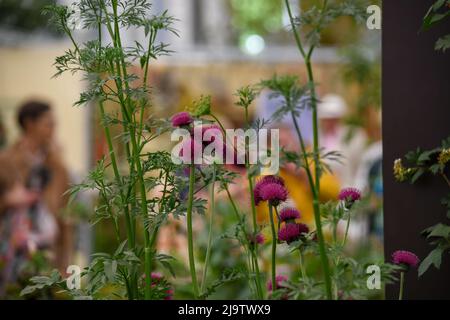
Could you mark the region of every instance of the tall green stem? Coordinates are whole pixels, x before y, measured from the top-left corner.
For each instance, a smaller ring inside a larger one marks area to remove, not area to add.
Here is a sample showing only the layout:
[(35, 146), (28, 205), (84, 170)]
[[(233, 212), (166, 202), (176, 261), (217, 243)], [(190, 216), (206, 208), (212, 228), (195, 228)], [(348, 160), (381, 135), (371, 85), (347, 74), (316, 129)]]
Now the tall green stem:
[(305, 280), (307, 276), (306, 271), (304, 264), (303, 253), (300, 248), (299, 251), (299, 255), (300, 265), (300, 269), (301, 275), (303, 280)]
[[(249, 241), (250, 237), (246, 230), (244, 225), (242, 230), (243, 232), (245, 244), (246, 247), (250, 253), (251, 261), (251, 265), (250, 263), (251, 270), (255, 272), (255, 285), (257, 293), (257, 299), (263, 299), (264, 295), (261, 283), (259, 266), (257, 261), (258, 257), (257, 257), (255, 248), (255, 244), (251, 245)], [(242, 220), (234, 200), (233, 199), (228, 187), (225, 183), (225, 190), (231, 203), (237, 219), (240, 224)]]
[(192, 216), (194, 195), (195, 170), (195, 164), (190, 164), (189, 187), (189, 191), (187, 211), (187, 226), (188, 246), (189, 264), (195, 300), (199, 297), (199, 291), (196, 272), (195, 263), (193, 241)]
[[(331, 278), (328, 257), (327, 257), (320, 216), (320, 205), (319, 201), (320, 189), (320, 172), (319, 141), (318, 119), (317, 110), (317, 97), (312, 69), (311, 58), (314, 46), (311, 47), (306, 55), (298, 32), (295, 23), (290, 6), (289, 1), (285, 0), (285, 4), (287, 9), (295, 39), (298, 48), (304, 60), (307, 69), (308, 79), (310, 87), (313, 128), (313, 155), (315, 175), (313, 182), (311, 171), (310, 172), (308, 161), (305, 161), (305, 167), (307, 172), (311, 190), (313, 194), (313, 203), (314, 215), (319, 245), (319, 249), (324, 275), (324, 280), (327, 299), (332, 300), (332, 291)], [(294, 123), (301, 142), (302, 151), (305, 155), (306, 150), (294, 115), (293, 117)], [(322, 19), (328, 2), (325, 0), (322, 9)]]
[(271, 265), (271, 269), (272, 275), (271, 273), (272, 285), (272, 291), (275, 291), (276, 287), (276, 253), (277, 241), (277, 237), (274, 220), (273, 217), (273, 209), (271, 204), (269, 204), (269, 213), (271, 226), (272, 238), (272, 248)]
[(349, 229), (351, 218), (351, 217), (350, 213), (349, 213), (347, 222), (344, 236), (342, 244), (342, 246), (345, 246), (347, 240)]
[[(263, 291), (261, 283), (261, 277), (260, 272), (257, 255), (258, 249), (258, 244), (255, 242), (253, 246), (249, 246), (249, 249), (251, 252), (253, 263), (251, 266), (253, 272), (255, 272), (256, 280), (256, 285), (259, 299), (263, 299)], [(253, 190), (253, 182), (252, 178), (248, 173), (250, 167), (248, 162), (248, 158), (246, 156), (246, 166), (249, 189), (250, 194), (251, 198), (251, 204), (252, 216), (253, 230), (255, 235), (257, 234), (258, 230), (256, 215), (256, 207)], [(213, 114), (210, 116), (218, 123), (222, 130), (224, 135), (226, 136), (226, 132), (224, 126), (217, 117)], [(231, 202), (235, 209), (236, 214), (239, 216), (239, 214), (230, 193), (227, 187), (227, 192)], [(249, 126), (249, 121), (248, 108), (245, 108), (245, 117), (247, 126)], [(246, 153), (248, 153), (248, 149), (246, 146)], [(231, 143), (232, 145), (232, 141), (226, 141)]]
[[(245, 163), (247, 174), (251, 204), (252, 219), (253, 227), (253, 233), (255, 237), (258, 232), (258, 228), (256, 214), (257, 216), (256, 209), (256, 204), (253, 191), (254, 187), (253, 182), (253, 177), (249, 173), (250, 168), (249, 159), (249, 151), (247, 143), (245, 144), (246, 150), (246, 156)], [(259, 290), (259, 294), (262, 295), (262, 289), (260, 281), (260, 273), (257, 256), (258, 250), (258, 244), (256, 241), (251, 249), (253, 251), (252, 254), (254, 258), (254, 270), (259, 283), (257, 283)], [(245, 118), (247, 127), (249, 127), (250, 123), (248, 109), (248, 105), (245, 109)]]
[(215, 164), (213, 164), (213, 169), (212, 182), (210, 190), (210, 209), (209, 230), (207, 248), (205, 260), (205, 264), (201, 283), (201, 292), (203, 293), (205, 289), (206, 283), (207, 273), (210, 260), (211, 252), (212, 237), (213, 221), (215, 209), (215, 190), (214, 185), (215, 187), (216, 171)]
[(398, 300), (403, 300), (404, 288), (404, 284), (405, 280), (404, 277), (404, 273), (403, 270), (400, 274), (400, 283), (399, 296)]
[[(118, 168), (116, 157), (109, 127), (107, 125), (103, 125), (104, 129), (105, 135), (107, 142), (111, 164), (112, 165), (115, 178), (117, 185), (121, 188), (122, 182)], [(131, 227), (131, 220), (127, 205), (124, 209), (126, 228), (127, 232), (127, 237), (129, 240), (128, 244), (130, 248), (134, 248), (134, 242), (132, 241), (134, 238), (133, 231)], [(103, 101), (99, 102), (101, 116), (103, 120), (105, 116), (105, 111)], [(120, 191), (121, 200), (123, 201), (125, 198), (121, 189)]]

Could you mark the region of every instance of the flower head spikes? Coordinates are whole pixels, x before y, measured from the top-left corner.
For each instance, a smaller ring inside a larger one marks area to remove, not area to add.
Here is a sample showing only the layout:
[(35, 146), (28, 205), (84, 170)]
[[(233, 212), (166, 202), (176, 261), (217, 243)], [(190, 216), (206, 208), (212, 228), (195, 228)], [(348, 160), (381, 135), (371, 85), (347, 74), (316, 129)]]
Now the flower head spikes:
[[(282, 275), (277, 275), (275, 279), (275, 290), (279, 289), (284, 288), (282, 284), (282, 283), (287, 281), (288, 280), (286, 276)], [(273, 291), (273, 287), (272, 280), (269, 280), (267, 284), (267, 288), (269, 291)]]
[(339, 196), (338, 195), (339, 200), (345, 202), (345, 203), (347, 207), (351, 207), (355, 202), (360, 200), (361, 198), (361, 191), (355, 188), (345, 188), (340, 191)]
[(283, 202), (287, 200), (288, 193), (286, 188), (276, 183), (271, 183), (264, 185), (261, 189), (259, 194), (262, 201), (268, 201), (270, 205), (276, 206), (281, 202)]
[(279, 240), (285, 242), (289, 244), (300, 239), (303, 236), (309, 232), (309, 230), (308, 226), (302, 223), (297, 224), (295, 223), (287, 223), (279, 230), (278, 235)]
[(193, 118), (191, 116), (188, 112), (180, 112), (176, 114), (171, 118), (172, 126), (175, 127), (180, 127), (187, 126), (193, 122)]
[(254, 192), (255, 204), (258, 205), (262, 201), (268, 201), (272, 205), (277, 205), (281, 202), (286, 201), (288, 193), (284, 183), (284, 181), (281, 177), (269, 175), (270, 176), (265, 176), (257, 182), (254, 188)]
[(300, 213), (297, 209), (288, 207), (281, 209), (279, 216), (280, 214), (280, 221), (283, 222), (295, 222), (295, 220), (300, 218)]
[(400, 265), (404, 267), (408, 270), (412, 267), (416, 268), (420, 261), (418, 257), (413, 253), (409, 251), (401, 250), (396, 250), (392, 255), (392, 260), (394, 264)]

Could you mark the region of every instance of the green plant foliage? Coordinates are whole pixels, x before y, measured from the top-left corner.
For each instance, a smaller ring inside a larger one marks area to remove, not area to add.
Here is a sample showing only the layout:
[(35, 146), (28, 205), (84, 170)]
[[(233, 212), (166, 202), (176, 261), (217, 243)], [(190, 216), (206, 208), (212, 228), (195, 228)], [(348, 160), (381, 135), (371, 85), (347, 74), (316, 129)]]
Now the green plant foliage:
[[(400, 182), (409, 181), (411, 184), (415, 183), (424, 176), (431, 175), (442, 178), (450, 189), (450, 181), (447, 176), (448, 172), (448, 165), (450, 162), (450, 136), (441, 142), (441, 146), (430, 150), (422, 150), (420, 147), (413, 151), (408, 152), (405, 156), (405, 167), (401, 159), (396, 160), (394, 167), (394, 176)], [(433, 247), (435, 247), (421, 263), (419, 270), (419, 276), (423, 275), (433, 264), (439, 270), (443, 254), (450, 253), (450, 225), (440, 223), (425, 229), (422, 233)], [(450, 219), (450, 193), (441, 200), (442, 204), (445, 208), (447, 218)]]
[[(446, 19), (450, 16), (450, 0), (437, 0), (430, 8), (423, 19), (422, 30), (426, 31), (438, 24), (442, 23)], [(440, 37), (437, 41), (435, 46), (435, 50), (444, 52), (450, 48), (450, 34)]]

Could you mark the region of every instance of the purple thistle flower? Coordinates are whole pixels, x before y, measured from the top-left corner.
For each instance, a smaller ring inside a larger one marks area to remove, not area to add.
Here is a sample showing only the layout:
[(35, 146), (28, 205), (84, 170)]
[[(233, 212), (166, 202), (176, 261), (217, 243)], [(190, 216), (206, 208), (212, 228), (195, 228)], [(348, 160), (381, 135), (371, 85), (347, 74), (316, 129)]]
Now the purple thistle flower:
[(297, 209), (288, 207), (281, 209), (279, 216), (280, 214), (280, 221), (282, 222), (286, 222), (295, 221), (295, 219), (299, 219), (300, 217), (300, 213)]
[(258, 233), (255, 238), (256, 243), (261, 244), (263, 244), (265, 240), (264, 236), (262, 234)]
[(271, 175), (267, 175), (258, 180), (255, 186), (253, 191), (254, 193), (255, 205), (257, 205), (263, 200), (260, 193), (262, 187), (270, 183), (273, 183), (278, 184), (284, 187), (285, 186), (284, 181), (281, 177)]
[(173, 300), (174, 290), (172, 288), (168, 288), (170, 289), (167, 289), (165, 293), (166, 293), (166, 297), (165, 295), (164, 300)]
[(193, 122), (193, 118), (191, 116), (188, 112), (180, 112), (176, 114), (171, 118), (172, 125), (173, 127), (177, 127), (186, 126), (192, 123)]
[(262, 200), (262, 198), (260, 196), (260, 186), (256, 185), (253, 191), (254, 194), (254, 198), (255, 204), (257, 207)]
[(284, 241), (288, 244), (295, 241), (300, 239), (300, 237), (304, 234), (308, 234), (309, 230), (308, 226), (302, 223), (298, 224), (295, 224), (290, 223), (286, 224), (280, 229), (278, 233), (278, 237), (280, 241)]
[(282, 186), (286, 186), (285, 185), (284, 179), (279, 176), (269, 175), (265, 175), (261, 180), (265, 183), (274, 183), (278, 184)]
[(402, 250), (396, 250), (392, 255), (392, 259), (393, 263), (398, 265), (402, 265), (409, 269), (409, 267), (417, 267), (417, 264), (418, 266), (420, 260), (419, 259), (414, 253), (408, 251)]
[(257, 235), (250, 235), (249, 237), (249, 241), (251, 245), (258, 244), (263, 244), (265, 240), (264, 236), (260, 233), (255, 234)]
[(151, 275), (152, 282), (155, 281), (153, 282), (157, 282), (163, 279), (163, 275), (161, 273), (157, 272), (152, 272)]
[(356, 188), (345, 188), (340, 191), (339, 196), (338, 195), (339, 200), (344, 201), (349, 200), (353, 202), (357, 201), (361, 199), (361, 191)]
[[(161, 285), (164, 281), (164, 277), (161, 273), (157, 272), (152, 272), (151, 275), (151, 286), (152, 288), (156, 288)], [(166, 300), (172, 300), (173, 298), (174, 291), (171, 287), (164, 285), (165, 286), (159, 289), (159, 290), (165, 294), (165, 295), (163, 299)], [(143, 276), (144, 276), (145, 279), (145, 273)]]
[(259, 196), (262, 201), (267, 201), (272, 205), (276, 206), (277, 205), (281, 202), (283, 202), (287, 200), (288, 193), (286, 188), (282, 185), (278, 183), (266, 183), (260, 187)]
[[(275, 290), (283, 288), (282, 283), (283, 282), (287, 281), (288, 279), (286, 276), (282, 275), (277, 275), (275, 279), (276, 284), (275, 285)], [(269, 280), (267, 284), (267, 289), (272, 292), (273, 288), (272, 280)]]

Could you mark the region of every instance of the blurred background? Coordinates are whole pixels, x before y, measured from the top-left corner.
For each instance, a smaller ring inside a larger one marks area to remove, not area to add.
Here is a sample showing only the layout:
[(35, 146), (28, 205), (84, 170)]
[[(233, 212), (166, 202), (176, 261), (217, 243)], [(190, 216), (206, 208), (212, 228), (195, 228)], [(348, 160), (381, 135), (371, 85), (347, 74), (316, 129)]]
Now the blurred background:
[[(153, 89), (153, 114), (168, 118), (176, 112), (183, 110), (201, 95), (212, 95), (213, 110), (229, 128), (243, 128), (244, 110), (234, 106), (236, 89), (249, 84), (255, 84), (276, 74), (294, 74), (306, 83), (306, 71), (288, 26), (289, 22), (282, 0), (153, 0), (153, 10), (158, 13), (166, 9), (179, 20), (174, 24), (180, 34), (179, 38), (169, 33), (160, 35), (160, 40), (171, 44), (172, 55), (166, 56), (150, 65), (149, 84)], [(49, 147), (56, 155), (50, 167), (53, 177), (59, 177), (61, 182), (49, 198), (61, 198), (65, 186), (79, 182), (106, 152), (107, 148), (95, 104), (82, 107), (72, 107), (87, 84), (77, 75), (65, 74), (54, 80), (54, 59), (71, 45), (66, 38), (48, 26), (48, 18), (40, 11), (51, 0), (0, 0), (0, 147), (7, 153), (20, 154), (33, 147), (29, 141), (41, 132), (36, 123), (50, 111), (52, 115)], [(321, 46), (314, 52), (313, 61), (321, 104), (320, 119), (323, 146), (331, 150), (338, 149), (345, 155), (346, 166), (337, 166), (324, 185), (324, 200), (336, 198), (341, 187), (354, 186), (364, 190), (365, 202), (350, 232), (356, 254), (369, 259), (382, 257), (382, 210), (380, 94), (381, 76), (381, 30), (367, 30), (366, 25), (356, 25), (351, 18), (342, 17), (322, 33)], [(0, 297), (16, 297), (30, 275), (39, 273), (56, 265), (62, 270), (69, 264), (86, 265), (90, 253), (96, 251), (114, 251), (112, 226), (105, 222), (90, 227), (90, 216), (96, 203), (96, 195), (88, 194), (70, 203), (59, 203), (51, 213), (58, 215), (55, 228), (45, 224), (42, 230), (59, 229), (59, 238), (63, 233), (62, 251), (50, 250), (50, 257), (40, 249), (31, 259), (25, 258), (13, 268), (21, 271), (5, 273), (7, 258), (3, 258)], [(183, 223), (162, 231), (159, 248), (178, 257), (177, 271), (181, 274), (174, 282), (182, 285), (188, 282), (184, 274), (185, 245)], [(245, 264), (238, 250), (234, 254), (226, 240), (216, 238), (214, 244), (211, 277), (219, 275), (227, 265)], [(292, 201), (306, 213), (311, 210), (303, 180), (285, 174), (291, 184)], [(252, 119), (269, 116), (275, 106), (263, 96), (251, 106)], [(224, 220), (216, 226), (216, 234), (225, 233), (235, 221), (228, 213), (229, 205), (223, 199), (217, 209)], [(237, 282), (216, 294), (215, 298), (236, 297), (236, 291), (246, 298), (246, 284)], [(1, 238), (11, 242), (11, 226), (20, 226), (20, 221), (3, 221), (0, 226)], [(198, 227), (199, 260), (203, 259), (207, 235)], [(296, 14), (317, 0), (290, 0)], [(141, 40), (139, 34), (129, 30), (122, 33), (126, 45)], [(171, 150), (168, 138), (163, 136), (150, 148)], [(75, 31), (75, 36), (80, 42), (93, 36), (87, 30)], [(287, 122), (279, 125), (286, 129), (286, 141), (290, 140), (294, 128)], [(317, 266), (311, 258), (310, 271), (315, 272)], [(285, 273), (298, 272), (290, 269), (286, 260)], [(39, 163), (39, 154), (34, 154), (31, 161)], [(174, 297), (184, 298), (181, 288)], [(14, 157), (7, 156), (5, 162), (13, 161)], [(7, 257), (8, 247), (0, 253)], [(45, 183), (45, 175), (36, 174)], [(14, 280), (5, 284), (7, 277)], [(69, 0), (57, 2), (71, 4)], [(248, 205), (243, 198), (242, 207)], [(20, 113), (25, 121), (20, 122)]]

